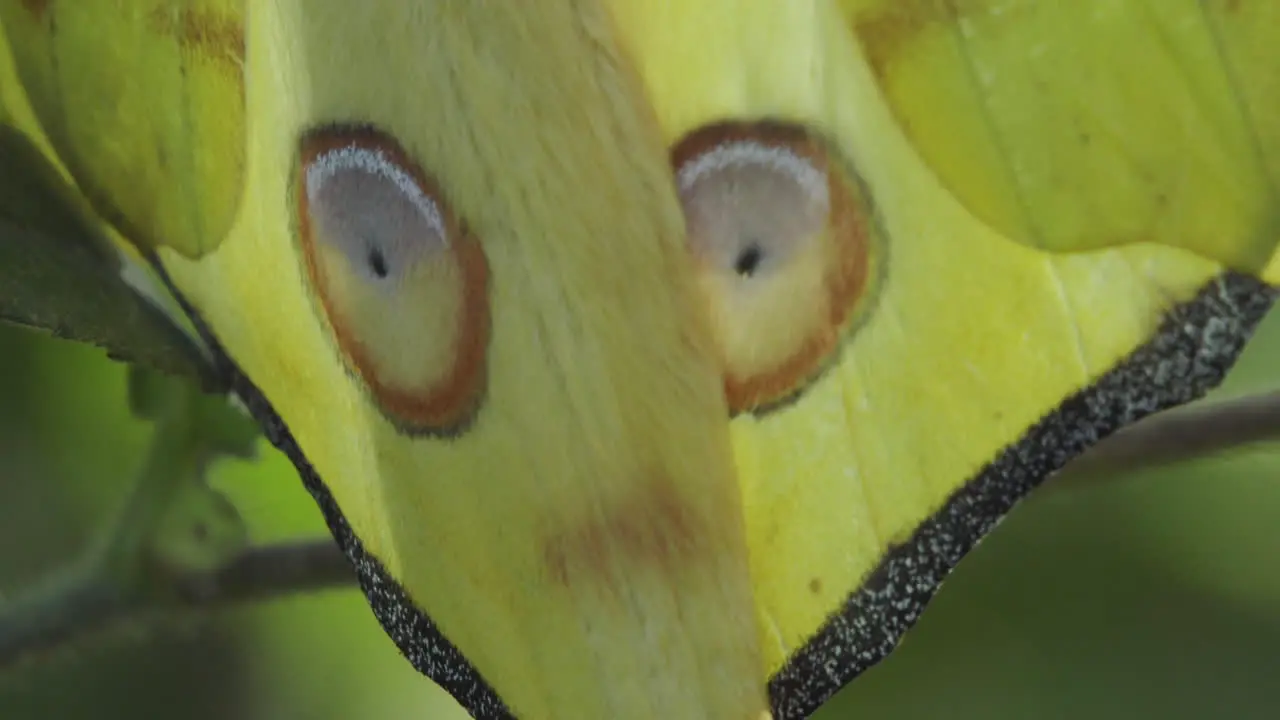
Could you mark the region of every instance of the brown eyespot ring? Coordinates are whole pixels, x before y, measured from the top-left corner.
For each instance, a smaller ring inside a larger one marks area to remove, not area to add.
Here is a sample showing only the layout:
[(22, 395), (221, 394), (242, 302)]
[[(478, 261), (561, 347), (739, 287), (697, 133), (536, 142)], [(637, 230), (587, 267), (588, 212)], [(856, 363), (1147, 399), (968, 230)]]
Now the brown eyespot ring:
[(677, 190), (685, 212), (689, 243), (701, 289), (707, 302), (725, 376), (725, 392), (732, 413), (763, 410), (793, 397), (818, 375), (835, 353), (866, 303), (879, 254), (877, 226), (870, 197), (862, 184), (844, 165), (823, 138), (799, 125), (763, 121), (718, 123), (695, 130), (676, 144), (671, 152)]
[(348, 368), (359, 378), (385, 415), (404, 431), (447, 435), (462, 429), (477, 409), (483, 394), (486, 349), (490, 327), (487, 260), (479, 243), (454, 216), (440, 190), (390, 135), (366, 126), (328, 126), (308, 132), (301, 138), (296, 195), (300, 246), (308, 279)]

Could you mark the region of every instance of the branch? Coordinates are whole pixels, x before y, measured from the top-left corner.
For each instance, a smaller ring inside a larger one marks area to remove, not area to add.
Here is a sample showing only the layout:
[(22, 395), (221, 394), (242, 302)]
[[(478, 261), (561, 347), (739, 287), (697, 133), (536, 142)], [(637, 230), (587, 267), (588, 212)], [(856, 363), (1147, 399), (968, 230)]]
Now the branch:
[[(1062, 481), (1070, 477), (1070, 486), (1080, 481), (1098, 481), (1145, 469), (1151, 469), (1185, 461), (1202, 459), (1264, 443), (1280, 440), (1280, 390), (1236, 398), (1201, 402), (1162, 412), (1120, 430), (1073, 461), (1063, 472)], [(1060, 486), (1062, 482), (1052, 482), (1049, 487)]]
[(3, 608), (0, 614), (0, 670), (72, 642), (92, 629), (105, 627), (113, 620), (120, 619), (127, 604), (119, 589), (111, 583), (102, 581), (98, 574), (77, 571)]
[(309, 541), (299, 541), (257, 547), (246, 550), (225, 566), (211, 572), (191, 574), (175, 578), (173, 584), (179, 603), (189, 607), (205, 607), (225, 604), (265, 601), (288, 595), (355, 586), (356, 578), (350, 563), (330, 537)]
[(214, 609), (240, 604), (265, 601), (297, 593), (354, 587), (355, 576), (348, 562), (331, 538), (247, 548), (224, 566), (212, 571), (181, 572), (149, 577), (150, 592), (131, 593), (92, 563), (0, 610), (0, 671), (118, 627), (176, 611)]

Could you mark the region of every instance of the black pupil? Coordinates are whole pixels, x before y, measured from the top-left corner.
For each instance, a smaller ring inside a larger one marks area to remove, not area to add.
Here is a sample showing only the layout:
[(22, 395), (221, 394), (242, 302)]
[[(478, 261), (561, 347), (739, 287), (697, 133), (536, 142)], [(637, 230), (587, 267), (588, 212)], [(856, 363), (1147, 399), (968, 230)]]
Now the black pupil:
[(758, 269), (763, 257), (763, 251), (757, 244), (751, 244), (740, 253), (736, 259), (734, 265), (735, 271), (740, 275), (746, 277), (752, 276)]
[(369, 249), (367, 259), (369, 267), (378, 278), (386, 278), (388, 273), (388, 269), (385, 256), (379, 248), (375, 246)]

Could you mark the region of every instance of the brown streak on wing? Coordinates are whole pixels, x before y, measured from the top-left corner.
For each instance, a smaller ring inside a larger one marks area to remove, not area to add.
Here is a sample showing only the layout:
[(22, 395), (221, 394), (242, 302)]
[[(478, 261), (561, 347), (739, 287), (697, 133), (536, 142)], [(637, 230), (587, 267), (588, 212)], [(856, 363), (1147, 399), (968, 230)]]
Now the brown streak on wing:
[(211, 12), (184, 8), (176, 10), (165, 8), (159, 8), (149, 18), (153, 31), (172, 38), (185, 50), (202, 55), (214, 61), (227, 63), (239, 75), (245, 56), (245, 42), (243, 25), (239, 20)]
[(569, 588), (585, 585), (594, 586), (616, 596), (623, 594), (621, 583), (637, 571), (655, 571), (669, 577), (686, 571), (709, 559), (713, 545), (703, 520), (683, 504), (677, 489), (664, 474), (630, 489), (624, 501), (610, 503), (602, 514), (590, 516), (571, 526), (552, 532), (542, 543), (544, 565), (549, 575), (556, 584)]
[(53, 0), (21, 0), (21, 3), (25, 10), (37, 21), (43, 21), (50, 11), (53, 4)]

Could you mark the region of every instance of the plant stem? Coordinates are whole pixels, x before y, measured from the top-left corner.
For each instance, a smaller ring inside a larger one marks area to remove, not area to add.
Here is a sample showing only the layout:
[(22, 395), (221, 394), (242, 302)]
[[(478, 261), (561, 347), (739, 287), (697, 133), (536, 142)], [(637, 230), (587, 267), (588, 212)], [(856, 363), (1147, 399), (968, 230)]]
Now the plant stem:
[(156, 421), (147, 456), (136, 483), (114, 524), (98, 551), (101, 571), (114, 577), (115, 582), (125, 594), (135, 594), (146, 580), (149, 541), (179, 486), (198, 476), (204, 460), (191, 413), (194, 389), (186, 383), (169, 383), (173, 390), (164, 395), (163, 407)]
[(331, 539), (325, 538), (312, 541), (298, 541), (246, 549), (223, 567), (213, 571), (183, 573), (151, 578), (151, 583), (163, 586), (168, 592), (150, 594), (140, 587), (122, 587), (110, 573), (105, 573), (97, 563), (91, 563), (0, 610), (0, 671), (19, 663), (74, 644), (116, 626), (172, 611), (220, 608), (236, 604), (265, 601), (293, 594), (354, 586), (355, 578), (352, 568)]
[(115, 584), (106, 580), (96, 569), (85, 567), (76, 570), (4, 608), (0, 615), (0, 670), (68, 644), (96, 628), (104, 627), (127, 606), (127, 600)]
[[(1155, 468), (1179, 462), (1202, 459), (1264, 443), (1280, 441), (1280, 390), (1240, 397), (1202, 402), (1162, 412), (1123, 429), (1099, 443), (1071, 463), (1061, 475), (1071, 477), (1068, 485), (1075, 486), (1079, 481), (1098, 482), (1136, 471)], [(1047, 487), (1062, 485), (1056, 480)]]
[(355, 576), (348, 560), (329, 537), (315, 540), (290, 542), (248, 549), (222, 568), (206, 573), (196, 573), (176, 578), (173, 584), (179, 602), (190, 607), (271, 600), (286, 595), (354, 586)]
[(112, 626), (162, 611), (267, 599), (285, 594), (353, 584), (352, 570), (331, 539), (248, 548), (213, 570), (186, 569), (152, 561), (154, 536), (181, 483), (197, 481), (212, 451), (193, 411), (197, 390), (184, 382), (176, 382), (164, 391), (155, 419), (156, 428), (135, 486), (101, 543), (64, 574), (13, 603), (0, 606), (0, 669), (78, 640)]

